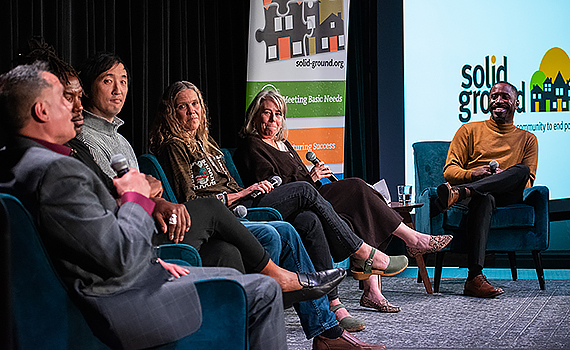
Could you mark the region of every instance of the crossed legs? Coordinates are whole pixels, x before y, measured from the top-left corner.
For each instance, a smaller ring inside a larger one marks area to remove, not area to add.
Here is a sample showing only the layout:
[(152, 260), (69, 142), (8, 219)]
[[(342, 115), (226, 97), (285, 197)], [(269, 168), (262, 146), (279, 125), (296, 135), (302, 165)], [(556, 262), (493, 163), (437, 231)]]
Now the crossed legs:
[(517, 164), (501, 172), (470, 183), (454, 186), (447, 184), (438, 186), (438, 202), (442, 209), (447, 209), (456, 202), (460, 201), (468, 207), (467, 219), (468, 259), (468, 275), (464, 290), (464, 294), (477, 297), (492, 297), (502, 294), (503, 290), (499, 288), (495, 288), (490, 284), (482, 273), (485, 257), (486, 247), (491, 224), (491, 217), (497, 205), (502, 206), (522, 202), (522, 194), (530, 175), (530, 170), (527, 165)]

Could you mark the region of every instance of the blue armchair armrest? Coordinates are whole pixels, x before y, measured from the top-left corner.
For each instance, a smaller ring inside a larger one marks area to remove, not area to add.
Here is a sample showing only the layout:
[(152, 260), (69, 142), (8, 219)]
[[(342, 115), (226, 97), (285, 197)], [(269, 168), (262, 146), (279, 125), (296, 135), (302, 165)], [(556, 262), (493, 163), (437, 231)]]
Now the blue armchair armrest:
[(283, 217), (276, 209), (269, 207), (259, 207), (257, 208), (247, 208), (247, 214), (246, 219), (250, 221), (283, 221)]
[(161, 181), (163, 189), (163, 193), (162, 197), (168, 201), (174, 203), (178, 203), (175, 195), (162, 168), (157, 159), (154, 155), (150, 154), (142, 154), (138, 159), (139, 167), (141, 172), (151, 175)]
[(542, 247), (536, 249), (547, 250), (549, 243), (549, 189), (545, 186), (537, 185), (524, 190), (523, 195), (523, 203), (534, 207), (535, 213), (535, 224), (534, 233), (537, 234), (537, 242), (541, 242)]
[(432, 216), (432, 212), (437, 209), (432, 208), (432, 204), (437, 196), (436, 187), (427, 187), (422, 193), (417, 196), (416, 200), (417, 204), (422, 202), (423, 206), (415, 209), (416, 217), (415, 229), (419, 232), (435, 235), (444, 234), (443, 229), (443, 214), (439, 214)]
[(184, 266), (194, 266), (198, 267), (202, 266), (202, 262), (199, 254), (197, 250), (193, 247), (189, 245), (180, 243), (178, 244), (164, 244), (157, 247), (157, 257), (165, 261), (179, 265)]
[(248, 337), (248, 314), (247, 297), (244, 289), (237, 281), (225, 279), (214, 278), (194, 282), (200, 298), (202, 310), (202, 326), (194, 333), (171, 344), (158, 348), (162, 350), (211, 349), (221, 346), (225, 349), (234, 350), (247, 350), (249, 341)]

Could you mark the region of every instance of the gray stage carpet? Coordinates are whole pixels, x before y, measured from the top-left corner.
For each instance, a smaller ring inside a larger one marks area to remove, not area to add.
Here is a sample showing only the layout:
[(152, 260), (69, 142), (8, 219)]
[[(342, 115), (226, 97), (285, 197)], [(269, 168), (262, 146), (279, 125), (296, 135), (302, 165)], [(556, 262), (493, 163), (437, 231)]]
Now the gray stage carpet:
[[(414, 278), (392, 277), (383, 279), (383, 292), (390, 302), (402, 307), (402, 311), (395, 314), (380, 313), (360, 306), (359, 301), (362, 292), (358, 290), (358, 283), (349, 276), (340, 285), (341, 300), (353, 315), (364, 318), (367, 322), (367, 329), (354, 334), (362, 340), (383, 344), (389, 349), (570, 349), (570, 280), (546, 280), (546, 290), (540, 291), (537, 279), (520, 279), (516, 281), (501, 279), (491, 280), (492, 284), (505, 290), (505, 294), (494, 299), (481, 299), (462, 296), (464, 279), (443, 279), (439, 294), (427, 295), (422, 284), (417, 284)], [(312, 349), (312, 341), (305, 338), (296, 314), (292, 308), (285, 311), (289, 349)]]

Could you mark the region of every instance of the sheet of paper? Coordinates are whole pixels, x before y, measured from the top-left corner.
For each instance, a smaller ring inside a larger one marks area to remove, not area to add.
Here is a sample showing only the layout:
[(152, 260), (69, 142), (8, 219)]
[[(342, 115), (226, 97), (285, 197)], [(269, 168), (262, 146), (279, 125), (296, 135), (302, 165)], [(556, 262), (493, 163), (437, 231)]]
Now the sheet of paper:
[(385, 179), (381, 179), (381, 180), (375, 183), (372, 187), (378, 191), (383, 197), (386, 201), (387, 205), (391, 203), (391, 199), (390, 192), (386, 183)]

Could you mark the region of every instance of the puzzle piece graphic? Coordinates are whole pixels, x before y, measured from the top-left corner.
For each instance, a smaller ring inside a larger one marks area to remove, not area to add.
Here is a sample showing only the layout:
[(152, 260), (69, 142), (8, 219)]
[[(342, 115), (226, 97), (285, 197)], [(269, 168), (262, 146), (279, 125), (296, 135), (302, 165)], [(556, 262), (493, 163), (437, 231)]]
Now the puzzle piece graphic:
[[(259, 42), (265, 42), (266, 50), (266, 62), (281, 60), (327, 52), (332, 52), (345, 49), (344, 25), (342, 7), (342, 1), (314, 0), (297, 1), (293, 0), (263, 0), (265, 19), (265, 28), (256, 30), (255, 38)], [(325, 18), (321, 22), (321, 17)]]

